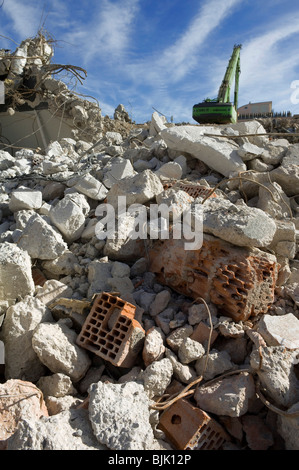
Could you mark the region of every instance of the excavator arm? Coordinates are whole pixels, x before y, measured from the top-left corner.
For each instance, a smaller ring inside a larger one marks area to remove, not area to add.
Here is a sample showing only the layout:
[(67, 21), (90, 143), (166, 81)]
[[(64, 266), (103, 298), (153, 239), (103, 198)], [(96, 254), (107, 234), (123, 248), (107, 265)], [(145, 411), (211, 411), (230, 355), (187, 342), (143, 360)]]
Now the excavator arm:
[[(224, 124), (237, 122), (238, 93), (239, 89), (240, 61), (240, 55), (241, 45), (235, 45), (222, 82), (220, 86), (217, 99), (213, 100), (207, 99), (201, 103), (197, 104), (193, 106), (193, 119), (200, 123), (208, 123), (212, 124), (215, 123)], [(230, 102), (230, 97), (232, 85), (235, 79), (234, 102)]]

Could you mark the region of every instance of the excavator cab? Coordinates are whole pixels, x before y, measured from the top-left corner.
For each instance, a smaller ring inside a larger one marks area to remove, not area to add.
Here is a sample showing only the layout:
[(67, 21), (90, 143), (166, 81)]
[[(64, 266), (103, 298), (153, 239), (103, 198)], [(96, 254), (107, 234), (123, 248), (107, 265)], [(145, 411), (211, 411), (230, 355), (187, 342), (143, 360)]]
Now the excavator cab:
[[(237, 123), (238, 90), (239, 86), (240, 62), (240, 55), (241, 45), (235, 45), (223, 80), (219, 89), (218, 96), (216, 99), (210, 99), (208, 98), (201, 103), (195, 104), (193, 107), (193, 112), (192, 116), (194, 120), (201, 124), (218, 124)], [(230, 93), (232, 82), (235, 77), (234, 103), (230, 102)]]

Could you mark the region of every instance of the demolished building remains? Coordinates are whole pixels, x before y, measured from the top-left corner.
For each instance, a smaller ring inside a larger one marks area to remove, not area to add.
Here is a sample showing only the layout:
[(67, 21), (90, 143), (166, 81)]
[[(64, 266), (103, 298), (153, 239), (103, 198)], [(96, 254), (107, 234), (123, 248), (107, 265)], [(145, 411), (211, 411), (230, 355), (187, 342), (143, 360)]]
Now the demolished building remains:
[[(298, 367), (299, 351), (299, 144), (268, 130), (257, 120), (228, 125), (177, 125), (169, 122), (155, 110), (149, 122), (136, 125), (122, 105), (117, 106), (113, 119), (103, 117), (98, 104), (72, 91), (55, 75), (64, 70), (80, 81), (86, 73), (82, 68), (52, 64), (53, 46), (41, 33), (35, 38), (26, 40), (12, 53), (0, 50), (0, 79), (5, 83), (5, 103), (1, 105), (0, 200), (0, 448), (11, 450), (289, 450), (299, 450), (299, 371)], [(184, 239), (173, 236), (176, 218), (200, 208), (202, 245), (194, 249), (185, 249)], [(116, 208), (120, 198), (126, 198), (124, 212), (118, 213), (115, 237), (100, 236), (99, 206)], [(149, 209), (156, 203), (172, 209), (167, 226), (169, 237), (162, 237), (162, 218), (153, 220)], [(141, 213), (146, 215), (140, 238), (132, 236)]]

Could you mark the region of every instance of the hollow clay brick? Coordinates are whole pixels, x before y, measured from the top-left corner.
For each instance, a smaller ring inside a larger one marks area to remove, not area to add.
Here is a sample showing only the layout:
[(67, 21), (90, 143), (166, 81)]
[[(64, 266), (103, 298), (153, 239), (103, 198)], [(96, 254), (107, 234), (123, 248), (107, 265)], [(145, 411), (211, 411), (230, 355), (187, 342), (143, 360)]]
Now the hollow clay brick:
[(278, 271), (278, 264), (275, 256), (255, 248), (235, 246), (218, 238), (204, 234), (202, 247), (197, 250), (185, 250), (185, 240), (157, 240), (153, 246), (149, 249), (150, 269), (157, 277), (157, 281), (170, 287), (180, 293), (195, 299), (202, 298), (207, 302), (212, 302), (221, 314), (232, 318), (236, 321), (245, 321), (250, 317), (267, 312), (274, 299), (274, 292)]
[(92, 352), (103, 359), (108, 361), (118, 367), (132, 367), (143, 344), (142, 341), (145, 333), (139, 322), (134, 319), (135, 311), (136, 307), (116, 296), (108, 293), (103, 292), (95, 297), (92, 307), (75, 342), (80, 346)]
[(160, 418), (158, 428), (162, 430), (171, 443), (179, 450), (216, 450), (220, 449), (224, 442), (229, 441), (229, 437), (220, 424), (215, 421), (206, 413), (186, 400), (180, 399), (163, 412)]

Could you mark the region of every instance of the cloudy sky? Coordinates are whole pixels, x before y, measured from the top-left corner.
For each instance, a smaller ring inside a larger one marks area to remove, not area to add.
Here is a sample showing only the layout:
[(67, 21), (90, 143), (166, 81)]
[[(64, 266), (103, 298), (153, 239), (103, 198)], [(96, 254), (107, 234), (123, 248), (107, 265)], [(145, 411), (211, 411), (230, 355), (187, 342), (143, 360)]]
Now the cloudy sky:
[(235, 44), (242, 44), (239, 107), (249, 102), (272, 101), (274, 111), (290, 111), (294, 114), (299, 112), (299, 28), (299, 0), (193, 0), (108, 0), (25, 0), (0, 0), (0, 47), (14, 50), (21, 41), (36, 34), (42, 27), (55, 41), (54, 63), (76, 65), (84, 68), (88, 72), (83, 86), (72, 81), (69, 85), (76, 91), (96, 98), (99, 102), (103, 115), (113, 116), (114, 110), (121, 102), (136, 123), (148, 122), (155, 108), (174, 122), (192, 122), (192, 106), (206, 98), (216, 97), (230, 57)]

